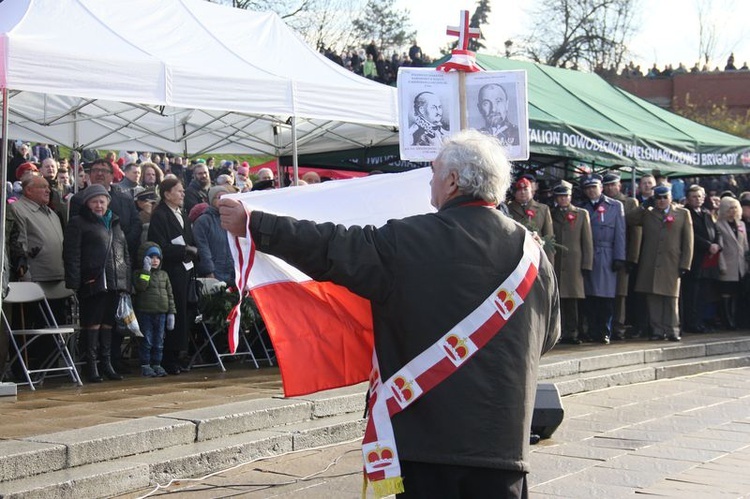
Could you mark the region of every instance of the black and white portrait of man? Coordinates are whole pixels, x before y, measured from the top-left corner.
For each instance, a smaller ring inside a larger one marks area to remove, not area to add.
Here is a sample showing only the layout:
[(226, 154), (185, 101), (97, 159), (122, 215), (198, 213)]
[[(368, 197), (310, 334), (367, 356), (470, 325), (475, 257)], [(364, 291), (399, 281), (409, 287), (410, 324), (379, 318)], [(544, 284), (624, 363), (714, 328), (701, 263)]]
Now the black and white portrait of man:
[(444, 113), (442, 101), (438, 95), (429, 91), (424, 91), (419, 93), (414, 97), (413, 106), (414, 115), (412, 124), (409, 129), (409, 136), (412, 141), (411, 145), (416, 146), (441, 146), (448, 135), (448, 130), (443, 119)]
[(484, 120), (484, 125), (480, 129), (481, 132), (495, 136), (503, 145), (510, 146), (515, 146), (519, 144), (519, 130), (517, 126), (509, 120), (509, 111), (511, 100), (508, 93), (504, 87), (497, 83), (488, 83), (479, 88), (477, 106), (480, 114)]

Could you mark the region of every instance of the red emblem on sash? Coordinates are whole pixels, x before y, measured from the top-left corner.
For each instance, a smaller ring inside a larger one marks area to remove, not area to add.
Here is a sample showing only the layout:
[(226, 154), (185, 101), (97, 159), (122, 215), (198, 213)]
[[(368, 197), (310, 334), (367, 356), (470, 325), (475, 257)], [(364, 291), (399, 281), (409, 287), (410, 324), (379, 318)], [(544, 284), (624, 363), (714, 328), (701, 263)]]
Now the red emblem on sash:
[(497, 294), (495, 300), (494, 300), (497, 307), (503, 317), (506, 318), (512, 313), (516, 305), (512, 293), (506, 289), (502, 288)]
[(450, 357), (454, 360), (458, 360), (463, 359), (468, 355), (469, 351), (467, 347), (464, 339), (459, 337), (456, 335), (451, 335), (446, 338), (445, 344), (443, 346), (444, 349)]
[(392, 449), (388, 447), (383, 447), (377, 446), (367, 454), (367, 459), (371, 466), (376, 469), (384, 468), (391, 465), (393, 461), (394, 454)]
[(392, 391), (397, 400), (402, 402), (406, 402), (410, 401), (414, 394), (412, 387), (411, 382), (407, 381), (403, 376), (397, 376), (393, 382)]

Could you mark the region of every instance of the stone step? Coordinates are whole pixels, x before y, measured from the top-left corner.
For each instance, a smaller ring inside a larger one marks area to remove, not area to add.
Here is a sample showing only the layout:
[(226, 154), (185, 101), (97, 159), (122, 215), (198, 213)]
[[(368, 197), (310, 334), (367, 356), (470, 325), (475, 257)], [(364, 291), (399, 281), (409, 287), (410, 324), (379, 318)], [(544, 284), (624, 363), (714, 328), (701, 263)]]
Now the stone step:
[(642, 349), (622, 352), (606, 353), (607, 346), (603, 346), (599, 349), (586, 352), (576, 352), (572, 349), (570, 353), (544, 357), (540, 365), (538, 374), (539, 380), (550, 380), (567, 376), (578, 375), (620, 367), (644, 366), (646, 365), (683, 359), (689, 359), (708, 358), (723, 355), (750, 352), (750, 338), (741, 338), (696, 344), (673, 344), (669, 343), (651, 347), (651, 343)]
[(166, 484), (172, 479), (200, 476), (264, 457), (349, 441), (361, 437), (364, 431), (365, 421), (360, 414), (351, 413), (288, 425), (270, 429), (232, 435), (161, 450), (124, 459), (126, 463), (147, 465), (152, 484)]
[(0, 482), (15, 480), (41, 473), (117, 459), (224, 437), (273, 428), (282, 428), (298, 423), (326, 421), (337, 415), (353, 413), (361, 417), (363, 412), (366, 383), (340, 389), (322, 392), (302, 397), (257, 399), (212, 407), (178, 412), (29, 437), (23, 439), (0, 441)]
[(625, 385), (685, 376), (706, 372), (741, 367), (750, 366), (750, 352), (714, 356), (710, 357), (697, 357), (693, 359), (682, 359), (665, 361), (646, 364), (633, 364), (612, 368), (589, 371), (546, 379), (544, 381), (555, 385), (562, 396), (608, 388), (614, 386)]
[(13, 481), (0, 483), (0, 496), (4, 499), (90, 499), (114, 496), (145, 488), (150, 485), (149, 480), (148, 467), (144, 464), (135, 464), (118, 461), (110, 461), (63, 469)]
[[(263, 457), (361, 438), (365, 422), (362, 417), (366, 387), (364, 383), (352, 387), (322, 392), (302, 397), (257, 399), (214, 407), (176, 412), (157, 416), (14, 440), (0, 441), (0, 497), (97, 497), (122, 494), (174, 479), (200, 476)], [(625, 352), (592, 351), (567, 353), (546, 357), (540, 367), (540, 381), (555, 383), (562, 396), (619, 385), (637, 383), (750, 365), (750, 339), (736, 339), (695, 345), (667, 344)]]

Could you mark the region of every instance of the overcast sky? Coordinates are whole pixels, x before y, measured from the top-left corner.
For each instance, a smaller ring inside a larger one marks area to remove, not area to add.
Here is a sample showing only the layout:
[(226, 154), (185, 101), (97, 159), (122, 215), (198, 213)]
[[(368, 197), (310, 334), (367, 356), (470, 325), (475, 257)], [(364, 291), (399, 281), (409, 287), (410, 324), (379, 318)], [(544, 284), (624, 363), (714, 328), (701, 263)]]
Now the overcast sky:
[[(675, 66), (681, 61), (690, 68), (698, 59), (699, 31), (697, 0), (640, 0), (640, 9), (636, 16), (638, 29), (629, 46), (634, 55), (632, 59), (643, 67), (650, 67), (655, 61), (660, 68), (669, 63)], [(473, 13), (476, 1), (457, 2), (444, 0), (397, 0), (398, 8), (408, 8), (411, 15), (412, 25), (417, 31), (418, 42), (424, 52), (434, 57), (441, 55), (439, 49), (453, 39), (445, 35), (445, 26), (458, 24), (460, 10), (465, 9)], [(750, 0), (713, 0), (711, 13), (713, 25), (718, 26), (716, 50), (713, 65), (723, 67), (730, 52), (735, 52), (735, 66), (740, 67), (744, 61), (750, 62)], [(488, 53), (504, 54), (504, 41), (518, 39), (520, 34), (529, 31), (526, 10), (532, 2), (492, 0), (491, 7), (490, 23), (484, 30)]]

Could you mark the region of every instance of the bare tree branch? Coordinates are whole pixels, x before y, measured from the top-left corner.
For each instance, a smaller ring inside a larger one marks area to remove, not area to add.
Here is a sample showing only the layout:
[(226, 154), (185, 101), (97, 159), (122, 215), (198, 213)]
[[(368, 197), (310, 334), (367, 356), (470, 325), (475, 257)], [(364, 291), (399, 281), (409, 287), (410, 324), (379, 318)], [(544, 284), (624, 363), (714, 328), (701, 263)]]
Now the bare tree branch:
[(617, 66), (621, 64), (627, 49), (626, 43), (633, 32), (633, 16), (637, 0), (537, 0), (536, 9), (532, 14), (532, 24), (535, 28), (525, 41), (525, 53), (534, 60), (550, 65), (594, 70), (612, 65)]

